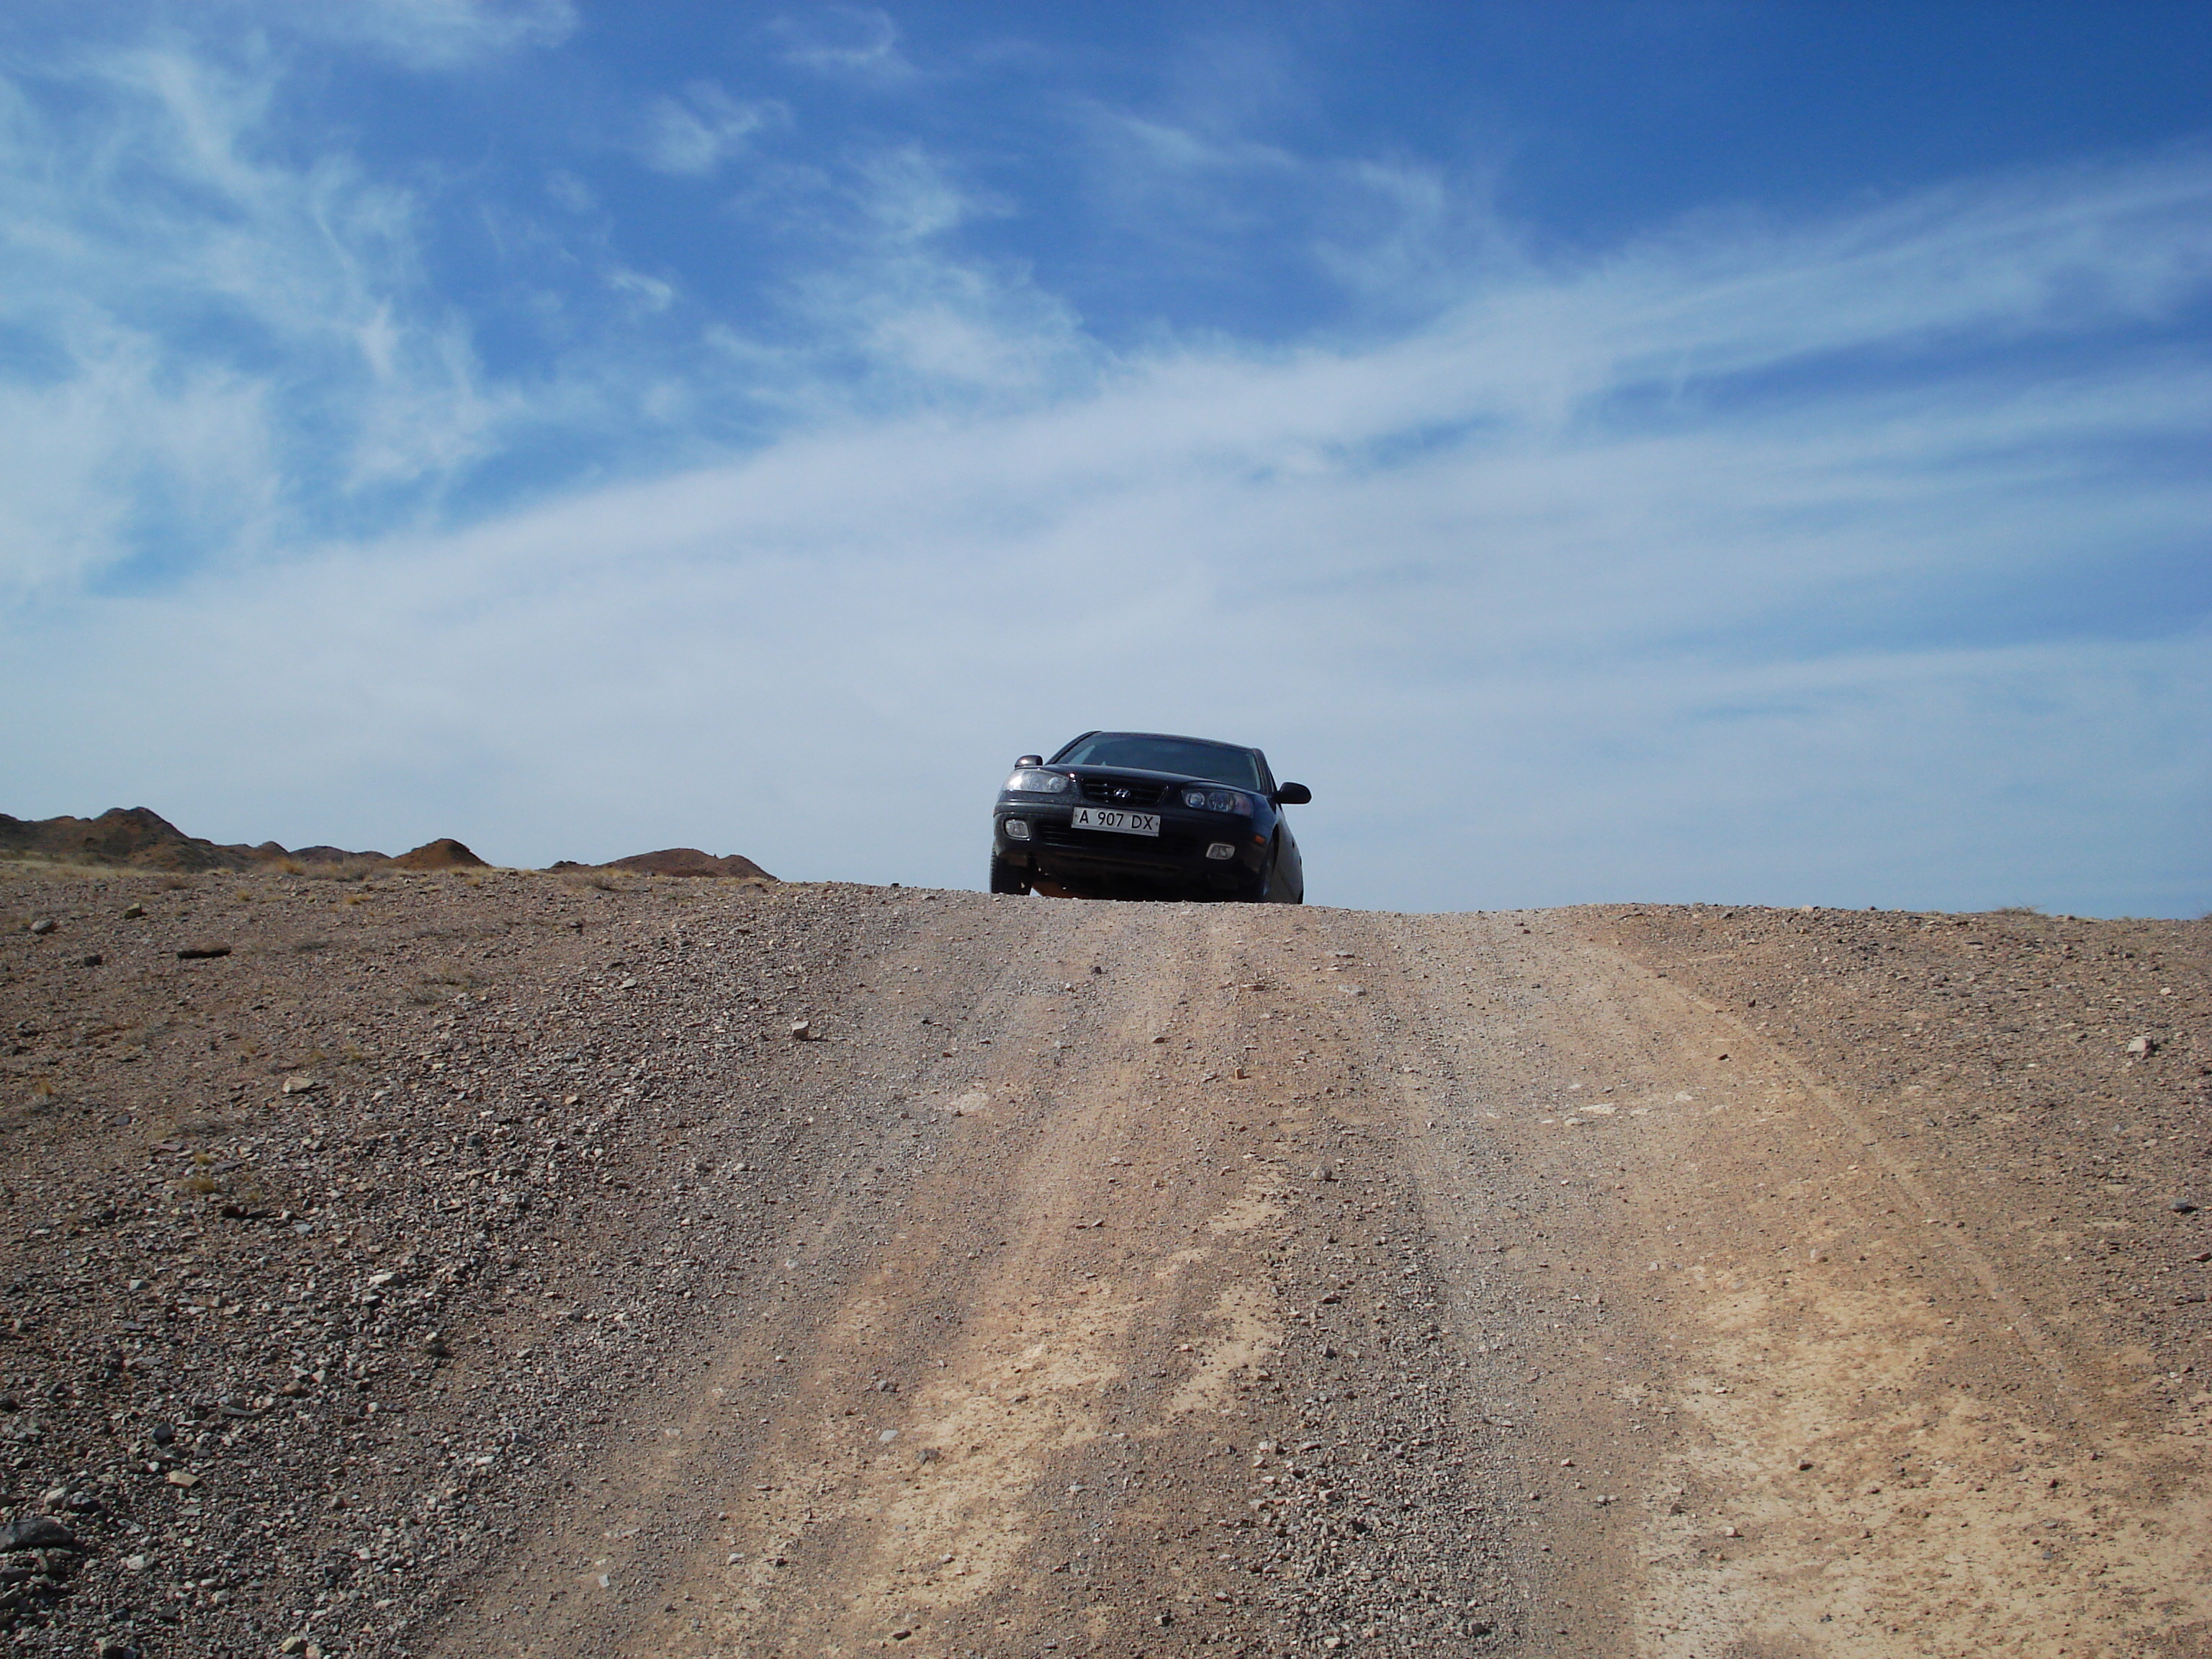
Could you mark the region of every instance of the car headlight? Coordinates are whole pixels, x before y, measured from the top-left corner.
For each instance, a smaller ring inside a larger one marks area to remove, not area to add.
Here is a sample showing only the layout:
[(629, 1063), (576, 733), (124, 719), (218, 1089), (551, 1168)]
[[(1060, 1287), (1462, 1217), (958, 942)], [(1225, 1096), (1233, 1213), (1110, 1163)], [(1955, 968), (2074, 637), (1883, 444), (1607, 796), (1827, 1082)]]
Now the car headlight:
[(1024, 769), (1014, 771), (1005, 787), (1012, 792), (1055, 794), (1067, 793), (1073, 781), (1065, 774), (1033, 769)]
[(1222, 789), (1207, 789), (1191, 787), (1182, 791), (1181, 799), (1183, 805), (1193, 810), (1206, 810), (1220, 812), (1233, 812), (1250, 816), (1254, 809), (1252, 798), (1236, 791)]

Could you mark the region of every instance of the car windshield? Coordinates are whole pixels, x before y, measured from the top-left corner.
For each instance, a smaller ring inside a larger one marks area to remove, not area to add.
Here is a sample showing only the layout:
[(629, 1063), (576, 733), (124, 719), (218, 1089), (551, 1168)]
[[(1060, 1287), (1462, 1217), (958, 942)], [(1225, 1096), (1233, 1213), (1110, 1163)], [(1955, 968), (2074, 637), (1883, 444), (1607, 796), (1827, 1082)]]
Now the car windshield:
[(1257, 758), (1253, 750), (1225, 744), (1180, 738), (1120, 733), (1098, 733), (1077, 741), (1054, 757), (1056, 764), (1110, 767), (1170, 774), (1227, 784), (1258, 793), (1261, 790)]

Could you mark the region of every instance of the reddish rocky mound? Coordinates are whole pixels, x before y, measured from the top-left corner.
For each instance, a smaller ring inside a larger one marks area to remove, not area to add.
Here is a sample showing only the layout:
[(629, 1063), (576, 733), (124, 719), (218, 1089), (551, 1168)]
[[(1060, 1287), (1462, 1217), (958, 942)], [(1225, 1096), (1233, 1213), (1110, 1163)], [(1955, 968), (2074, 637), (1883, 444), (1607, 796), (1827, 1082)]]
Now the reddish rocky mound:
[(434, 841), (393, 860), (375, 851), (353, 852), (324, 844), (290, 851), (272, 840), (256, 846), (222, 844), (187, 836), (149, 809), (112, 809), (91, 821), (68, 816), (29, 822), (0, 813), (0, 856), (33, 857), (73, 864), (191, 872), (216, 870), (246, 871), (276, 865), (298, 874), (306, 867), (331, 868), (389, 865), (401, 869), (429, 870), (489, 867), (461, 842), (447, 837)]
[(180, 872), (249, 868), (266, 855), (243, 846), (221, 846), (204, 839), (190, 837), (151, 811), (143, 808), (112, 809), (92, 820), (64, 816), (40, 821), (24, 821), (0, 813), (0, 853), (27, 854), (84, 865), (119, 866)]
[(489, 864), (457, 840), (445, 836), (419, 847), (391, 860), (394, 867), (410, 870), (446, 870), (466, 868), (489, 868)]
[(732, 877), (770, 880), (776, 879), (748, 858), (735, 854), (718, 858), (695, 848), (679, 848), (629, 856), (601, 866), (608, 869), (674, 877)]

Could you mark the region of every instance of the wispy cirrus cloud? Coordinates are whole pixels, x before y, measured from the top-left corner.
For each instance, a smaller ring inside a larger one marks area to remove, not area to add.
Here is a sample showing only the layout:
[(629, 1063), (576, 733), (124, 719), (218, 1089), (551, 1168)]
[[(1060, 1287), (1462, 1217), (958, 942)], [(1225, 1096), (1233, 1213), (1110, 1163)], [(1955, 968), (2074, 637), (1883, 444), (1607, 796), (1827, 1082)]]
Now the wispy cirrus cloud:
[(674, 175), (704, 176), (715, 172), (726, 161), (742, 153), (751, 136), (784, 113), (777, 105), (737, 100), (712, 82), (695, 81), (678, 97), (657, 97), (647, 108), (647, 128), (642, 152), (648, 167)]
[(573, 0), (343, 0), (343, 3), (302, 5), (283, 0), (223, 0), (227, 9), (289, 33), (367, 50), (413, 68), (443, 71), (468, 67), (487, 58), (517, 51), (557, 46), (574, 33), (580, 19)]
[(265, 67), (221, 65), (180, 49), (146, 46), (89, 58), (7, 86), (0, 143), (0, 252), (8, 270), (0, 314), (27, 361), (4, 385), (21, 421), (52, 453), (15, 501), (16, 511), (75, 526), (72, 533), (19, 544), (11, 574), (90, 575), (167, 542), (197, 549), (264, 541), (277, 501), (304, 489), (341, 496), (414, 483), (479, 455), (501, 416), (499, 394), (485, 389), (463, 324), (425, 290), (410, 192), (371, 177), (341, 155), (297, 162), (262, 143), (272, 81)]
[(864, 80), (894, 82), (907, 79), (915, 70), (899, 49), (900, 30), (889, 13), (878, 8), (828, 3), (778, 17), (771, 30), (782, 41), (785, 61), (806, 70)]

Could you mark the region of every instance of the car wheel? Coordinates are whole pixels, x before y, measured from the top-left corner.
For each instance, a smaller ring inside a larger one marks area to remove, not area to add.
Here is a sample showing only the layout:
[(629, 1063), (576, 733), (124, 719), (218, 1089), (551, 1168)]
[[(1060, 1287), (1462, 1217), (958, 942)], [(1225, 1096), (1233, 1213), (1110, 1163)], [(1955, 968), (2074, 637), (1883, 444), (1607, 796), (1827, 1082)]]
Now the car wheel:
[(1030, 891), (1031, 883), (1027, 872), (994, 854), (991, 859), (989, 891), (994, 894), (1025, 895)]
[(1261, 873), (1243, 894), (1243, 902), (1256, 903), (1273, 902), (1279, 879), (1279, 875), (1273, 848)]

